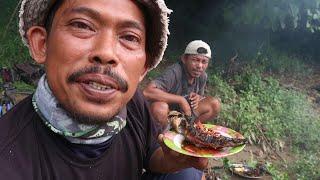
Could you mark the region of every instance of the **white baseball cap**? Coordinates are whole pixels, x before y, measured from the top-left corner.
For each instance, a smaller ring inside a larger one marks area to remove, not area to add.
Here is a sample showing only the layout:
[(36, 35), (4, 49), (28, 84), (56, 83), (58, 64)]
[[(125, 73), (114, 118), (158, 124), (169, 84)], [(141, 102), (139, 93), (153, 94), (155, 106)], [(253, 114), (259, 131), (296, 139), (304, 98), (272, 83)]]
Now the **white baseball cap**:
[(191, 41), (187, 46), (185, 50), (184, 54), (201, 55), (202, 55), (209, 58), (210, 60), (211, 58), (211, 50), (209, 45), (205, 42), (201, 40), (193, 40), (195, 41)]

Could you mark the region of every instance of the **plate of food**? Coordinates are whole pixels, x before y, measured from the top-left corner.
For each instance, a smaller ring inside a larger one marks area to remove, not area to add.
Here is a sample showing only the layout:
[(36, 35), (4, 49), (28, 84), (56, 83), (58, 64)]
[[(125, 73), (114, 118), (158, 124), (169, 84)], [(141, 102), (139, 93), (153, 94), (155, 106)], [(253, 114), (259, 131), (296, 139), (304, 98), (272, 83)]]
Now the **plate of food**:
[(209, 124), (203, 124), (194, 122), (194, 118), (188, 117), (181, 113), (176, 111), (171, 111), (168, 116), (168, 120), (172, 126), (164, 134), (164, 143), (171, 149), (182, 154), (196, 157), (217, 158), (223, 157), (235, 154), (243, 150), (247, 142), (247, 140), (239, 133), (231, 129), (225, 127)]
[(232, 173), (237, 175), (243, 177), (251, 179), (259, 179), (263, 177), (266, 173), (267, 171), (265, 165), (261, 164), (257, 164), (256, 166), (252, 167), (246, 164), (242, 164), (240, 163), (238, 164), (231, 164), (229, 167), (229, 168)]

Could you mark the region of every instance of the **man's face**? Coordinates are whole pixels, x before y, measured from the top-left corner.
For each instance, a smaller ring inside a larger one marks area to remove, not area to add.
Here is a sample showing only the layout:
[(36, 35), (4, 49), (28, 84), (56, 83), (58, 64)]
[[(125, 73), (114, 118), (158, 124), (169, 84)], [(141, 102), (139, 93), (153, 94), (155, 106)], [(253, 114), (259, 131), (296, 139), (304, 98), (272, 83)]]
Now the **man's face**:
[(52, 25), (51, 31), (46, 42), (46, 57), (45, 61), (48, 83), (55, 96), (64, 108), (72, 115), (79, 119), (84, 123), (100, 123), (108, 120), (117, 114), (122, 107), (131, 99), (136, 89), (139, 82), (143, 78), (146, 71), (146, 53), (145, 49), (146, 37), (146, 32), (144, 18), (143, 14), (136, 4), (130, 0), (76, 0), (64, 2), (55, 15)]
[(183, 55), (182, 58), (182, 62), (183, 62), (188, 73), (190, 77), (195, 78), (200, 77), (206, 70), (208, 66), (209, 61), (210, 59), (204, 56), (200, 55)]

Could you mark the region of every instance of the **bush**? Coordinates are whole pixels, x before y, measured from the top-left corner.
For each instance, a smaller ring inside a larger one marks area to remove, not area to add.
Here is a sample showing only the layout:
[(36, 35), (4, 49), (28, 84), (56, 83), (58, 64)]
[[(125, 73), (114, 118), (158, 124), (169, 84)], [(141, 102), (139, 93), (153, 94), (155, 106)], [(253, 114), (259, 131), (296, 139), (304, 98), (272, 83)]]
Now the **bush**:
[(266, 164), (267, 170), (271, 175), (273, 180), (288, 180), (289, 178), (288, 174), (284, 172), (279, 171), (277, 167), (271, 163), (267, 162), (269, 163)]
[(153, 69), (153, 70), (147, 73), (146, 78), (147, 79), (151, 80), (157, 77), (161, 74), (161, 72), (155, 69)]
[(222, 107), (223, 110), (221, 112), (218, 119), (220, 121), (216, 122), (218, 123), (225, 126), (231, 127), (235, 127), (235, 123), (236, 121), (235, 116), (232, 115), (236, 112), (235, 107), (234, 105), (236, 101), (237, 95), (232, 86), (231, 86), (226, 82), (220, 76), (216, 74), (213, 74), (209, 76), (209, 85), (208, 87), (209, 91), (209, 95), (212, 96), (220, 98)]
[(210, 76), (209, 77), (209, 84), (212, 86), (209, 86), (209, 94), (212, 96), (220, 97), (223, 102), (224, 103), (230, 103), (234, 102), (237, 95), (232, 86), (231, 86), (220, 77), (219, 75), (214, 74)]
[(13, 85), (17, 90), (18, 91), (34, 92), (36, 88), (35, 86), (28, 84), (25, 83), (21, 81), (17, 81), (13, 83)]
[[(0, 47), (0, 67), (11, 67), (16, 63), (21, 62), (25, 62), (30, 60), (30, 57), (27, 49), (22, 43), (18, 30), (18, 14), (17, 16), (18, 11), (16, 11), (14, 15), (14, 10), (18, 4), (18, 0), (15, 0), (11, 1), (5, 1), (1, 2), (3, 6), (1, 7), (7, 7), (1, 11), (0, 14), (0, 42), (1, 40)], [(11, 16), (15, 18), (11, 19)], [(9, 20), (13, 20), (10, 23)]]
[(285, 111), (281, 114), (280, 118), (287, 121), (281, 122), (285, 128), (284, 135), (289, 139), (294, 147), (299, 151), (304, 151), (317, 152), (319, 148), (316, 146), (320, 144), (319, 132), (320, 124), (320, 120), (319, 116), (315, 111), (312, 106), (312, 104), (308, 101), (306, 96), (297, 92), (288, 91), (284, 91), (282, 97), (283, 106)]
[(320, 179), (320, 171), (319, 164), (320, 160), (319, 156), (320, 154), (309, 154), (303, 153), (305, 154), (299, 155), (299, 160), (295, 162), (292, 168), (293, 173), (297, 174), (296, 175), (296, 179), (301, 180)]
[(272, 48), (270, 48), (263, 51), (259, 52), (258, 51), (256, 58), (250, 63), (252, 63), (259, 67), (261, 70), (280, 74), (286, 73), (296, 77), (299, 76), (307, 76), (311, 74), (312, 73), (312, 69), (308, 67), (305, 63), (295, 56), (291, 56), (285, 53), (281, 52), (278, 51)]

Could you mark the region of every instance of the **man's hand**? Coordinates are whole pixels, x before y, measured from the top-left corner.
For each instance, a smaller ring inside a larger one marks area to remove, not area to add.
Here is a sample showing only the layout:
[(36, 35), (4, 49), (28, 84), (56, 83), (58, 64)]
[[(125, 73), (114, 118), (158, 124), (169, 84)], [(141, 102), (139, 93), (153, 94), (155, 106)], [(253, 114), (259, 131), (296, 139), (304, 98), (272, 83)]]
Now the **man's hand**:
[(191, 108), (187, 100), (187, 99), (182, 96), (181, 97), (181, 101), (180, 99), (179, 105), (182, 110), (186, 115), (191, 116), (192, 113)]
[(187, 168), (193, 167), (200, 170), (207, 168), (208, 164), (208, 159), (206, 158), (201, 158), (189, 156), (182, 154), (181, 154), (170, 149), (164, 144), (163, 139), (163, 134), (160, 134), (158, 137), (159, 142), (162, 148), (163, 153), (165, 162), (167, 164), (163, 164), (163, 166), (169, 166), (172, 171), (176, 171)]
[(201, 96), (197, 94), (192, 92), (193, 93), (190, 93), (189, 97), (188, 97), (191, 103), (191, 108), (195, 110), (196, 109), (198, 108), (201, 97)]

